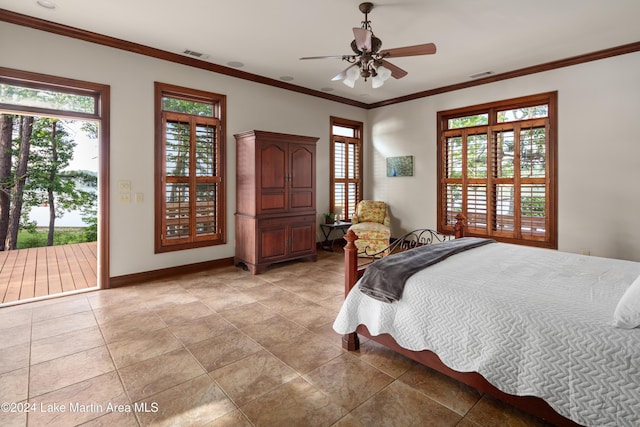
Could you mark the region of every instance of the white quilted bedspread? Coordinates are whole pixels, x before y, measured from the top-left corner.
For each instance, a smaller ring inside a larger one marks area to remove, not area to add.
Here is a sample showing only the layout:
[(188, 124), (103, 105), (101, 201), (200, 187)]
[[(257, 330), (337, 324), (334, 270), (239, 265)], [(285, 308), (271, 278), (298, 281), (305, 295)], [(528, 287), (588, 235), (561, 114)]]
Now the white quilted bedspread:
[(348, 296), (334, 324), (335, 331), (341, 334), (354, 332), (358, 324), (364, 324), (373, 335), (390, 334), (402, 347), (412, 350), (432, 350), (449, 368), (464, 372), (477, 371), (496, 387), (510, 394), (539, 396), (548, 402), (556, 411), (580, 424), (592, 426), (640, 426), (640, 329), (625, 330), (612, 327), (613, 313), (618, 300), (640, 272), (640, 263), (572, 254), (543, 249), (495, 243), (459, 254), (414, 275), (407, 282), (402, 299), (393, 305), (377, 301), (354, 289)]

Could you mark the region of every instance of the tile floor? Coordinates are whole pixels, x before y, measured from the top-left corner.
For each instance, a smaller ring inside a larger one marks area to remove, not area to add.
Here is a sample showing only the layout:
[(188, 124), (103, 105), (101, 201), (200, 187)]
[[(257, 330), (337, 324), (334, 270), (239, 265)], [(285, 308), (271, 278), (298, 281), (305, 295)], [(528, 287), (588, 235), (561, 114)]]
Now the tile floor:
[(410, 426), (543, 426), (542, 422), (397, 355), (369, 341), (357, 352), (346, 352), (340, 348), (340, 338), (330, 327), (343, 299), (342, 253), (319, 252), (319, 262), (292, 262), (275, 267), (258, 277), (234, 267), (169, 278), (129, 287), (87, 293), (0, 309), (0, 402), (4, 402), (0, 416), (1, 426), (77, 426), (193, 425), (198, 426)]

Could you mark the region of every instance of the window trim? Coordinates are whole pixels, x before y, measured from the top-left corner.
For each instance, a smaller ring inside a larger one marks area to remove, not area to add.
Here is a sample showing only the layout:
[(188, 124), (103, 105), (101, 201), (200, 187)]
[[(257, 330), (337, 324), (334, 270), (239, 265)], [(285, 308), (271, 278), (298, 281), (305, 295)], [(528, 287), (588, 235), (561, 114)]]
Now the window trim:
[[(155, 166), (154, 170), (155, 190), (155, 199), (154, 203), (155, 217), (154, 235), (155, 245), (155, 253), (160, 253), (191, 249), (226, 244), (226, 121), (226, 95), (218, 94), (154, 81), (155, 95)], [(173, 112), (165, 112), (169, 115), (174, 116), (182, 115), (205, 121), (216, 120), (219, 124), (217, 167), (218, 173), (216, 177), (219, 182), (216, 219), (220, 237), (204, 237), (190, 234), (188, 241), (180, 239), (174, 243), (168, 243), (163, 239), (165, 219), (165, 194), (164, 190), (165, 182), (165, 145), (163, 124), (164, 118), (162, 107), (162, 97), (168, 97), (190, 101), (194, 101), (213, 105), (213, 117), (207, 116), (197, 116)]]
[[(480, 237), (490, 237), (503, 242), (557, 249), (557, 223), (558, 219), (557, 204), (557, 91), (555, 91), (461, 108), (437, 112), (437, 228), (439, 232), (452, 233), (452, 225), (446, 224), (445, 181), (445, 154), (444, 149), (449, 119), (459, 117), (485, 113), (489, 112), (489, 124), (475, 127), (467, 127), (453, 130), (465, 132), (473, 132), (474, 128), (486, 128), (488, 136), (490, 130), (496, 130), (500, 128), (512, 127), (514, 122), (502, 123), (497, 123), (497, 112), (512, 108), (535, 106), (542, 104), (548, 104), (548, 113), (547, 148), (546, 180), (548, 193), (546, 197), (547, 208), (545, 217), (548, 230), (545, 240), (534, 240), (523, 238), (501, 236), (499, 232), (494, 234), (489, 229), (487, 234), (470, 231), (465, 235)], [(531, 123), (541, 119), (530, 119)], [(491, 176), (491, 171), (488, 167), (487, 172)], [(487, 144), (491, 144), (490, 137)], [(515, 228), (521, 227), (517, 223)], [(490, 205), (486, 209), (490, 211)]]
[[(330, 116), (330, 187), (330, 212), (335, 213), (335, 186), (336, 182), (335, 173), (335, 140), (348, 140), (355, 141), (358, 146), (359, 157), (357, 160), (357, 166), (359, 173), (359, 178), (355, 180), (357, 188), (357, 195), (355, 203), (357, 205), (363, 198), (363, 133), (363, 123), (361, 122)], [(334, 126), (350, 128), (354, 130), (354, 137), (352, 138), (339, 135), (334, 135), (333, 130)], [(350, 218), (342, 218), (343, 221), (350, 221)], [(349, 213), (345, 206), (345, 216)]]

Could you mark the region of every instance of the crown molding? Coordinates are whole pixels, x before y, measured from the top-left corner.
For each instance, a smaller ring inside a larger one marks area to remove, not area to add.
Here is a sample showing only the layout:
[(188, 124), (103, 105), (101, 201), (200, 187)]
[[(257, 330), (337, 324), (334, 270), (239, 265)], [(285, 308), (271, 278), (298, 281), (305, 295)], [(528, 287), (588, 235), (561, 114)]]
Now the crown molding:
[(216, 64), (128, 41), (45, 20), (14, 12), (4, 9), (0, 9), (0, 21), (14, 24), (68, 37), (122, 50), (205, 70), (249, 81), (321, 98), (366, 109), (368, 104), (358, 101), (299, 86), (263, 76), (242, 71), (237, 69)]
[(589, 62), (640, 51), (640, 41), (563, 59), (523, 68), (478, 79), (427, 90), (370, 104), (334, 95), (251, 73), (166, 51), (108, 36), (2, 9), (0, 9), (0, 21), (6, 22), (106, 46), (189, 66), (245, 80), (357, 107), (365, 109), (372, 109), (481, 85)]

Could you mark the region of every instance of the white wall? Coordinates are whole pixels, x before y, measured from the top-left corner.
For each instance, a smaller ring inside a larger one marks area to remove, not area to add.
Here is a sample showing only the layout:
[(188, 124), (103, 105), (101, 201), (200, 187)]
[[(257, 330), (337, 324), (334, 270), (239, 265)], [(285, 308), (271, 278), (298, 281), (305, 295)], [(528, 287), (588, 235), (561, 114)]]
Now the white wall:
[[(110, 216), (110, 277), (229, 257), (234, 255), (235, 169), (235, 133), (255, 129), (319, 137), (317, 148), (317, 210), (319, 214), (329, 210), (329, 149), (330, 115), (365, 122), (366, 110), (326, 100), (127, 52), (0, 22), (0, 51), (2, 55), (2, 66), (109, 85), (111, 89), (110, 185), (112, 189)], [(226, 131), (227, 153), (227, 245), (160, 254), (154, 254), (154, 130), (154, 81), (168, 83), (227, 95), (227, 127)], [(143, 193), (144, 201), (140, 203), (118, 204), (117, 184), (119, 180), (130, 180), (132, 193)]]
[[(436, 226), (437, 183), (436, 134), (436, 115), (438, 111), (558, 90), (558, 234), (559, 250), (578, 253), (588, 249), (592, 255), (640, 261), (640, 228), (637, 220), (640, 209), (640, 134), (638, 127), (640, 110), (640, 53), (634, 53), (452, 92), (372, 110), (368, 114), (369, 129), (366, 133), (365, 188), (367, 197), (389, 201), (393, 218), (392, 234), (396, 236), (414, 228)], [(387, 178), (385, 157), (414, 155), (414, 177)]]

